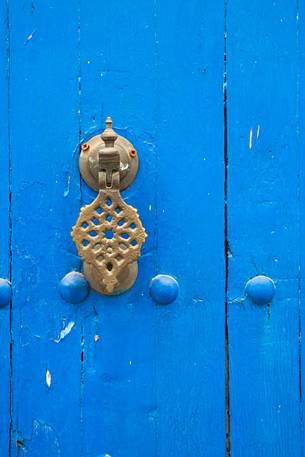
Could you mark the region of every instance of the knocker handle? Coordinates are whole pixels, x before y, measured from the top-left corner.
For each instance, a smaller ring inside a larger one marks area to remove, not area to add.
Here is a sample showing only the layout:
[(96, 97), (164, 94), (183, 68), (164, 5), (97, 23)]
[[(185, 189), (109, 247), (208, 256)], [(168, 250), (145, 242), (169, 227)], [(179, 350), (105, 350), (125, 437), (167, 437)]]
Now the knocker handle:
[[(71, 234), (80, 256), (84, 263), (84, 272), (91, 286), (100, 293), (110, 295), (124, 292), (132, 286), (136, 279), (138, 269), (137, 260), (140, 255), (141, 247), (147, 236), (136, 209), (126, 203), (120, 195), (121, 181), (121, 173), (126, 184), (131, 178), (130, 173), (134, 177), (138, 166), (131, 163), (136, 157), (134, 148), (124, 139), (116, 134), (112, 128), (112, 119), (108, 117), (106, 121), (106, 128), (99, 138), (99, 142), (95, 136), (83, 146), (80, 161), (80, 168), (84, 178), (87, 182), (88, 171), (93, 175), (98, 165), (96, 176), (98, 184), (98, 195), (92, 203), (81, 208), (80, 214)], [(122, 138), (117, 147), (115, 142)], [(82, 155), (86, 154), (87, 158)], [(125, 174), (120, 171), (124, 170)]]

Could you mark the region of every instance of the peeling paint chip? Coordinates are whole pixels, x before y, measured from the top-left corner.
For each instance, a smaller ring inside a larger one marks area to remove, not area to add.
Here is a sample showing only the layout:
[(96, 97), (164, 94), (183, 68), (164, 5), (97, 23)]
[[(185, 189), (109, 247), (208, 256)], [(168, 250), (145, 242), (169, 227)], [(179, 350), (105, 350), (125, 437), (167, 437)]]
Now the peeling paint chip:
[(51, 375), (51, 374), (49, 370), (47, 368), (46, 373), (46, 383), (49, 388), (50, 388), (51, 384), (51, 378), (52, 380)]
[(97, 342), (100, 340), (100, 336), (99, 335), (95, 335), (94, 337), (94, 341)]
[(249, 149), (252, 149), (252, 144), (253, 132), (251, 127), (249, 134)]
[(74, 321), (70, 321), (65, 328), (61, 330), (59, 337), (55, 340), (53, 341), (57, 343), (58, 343), (66, 337), (71, 331), (75, 325), (75, 323)]

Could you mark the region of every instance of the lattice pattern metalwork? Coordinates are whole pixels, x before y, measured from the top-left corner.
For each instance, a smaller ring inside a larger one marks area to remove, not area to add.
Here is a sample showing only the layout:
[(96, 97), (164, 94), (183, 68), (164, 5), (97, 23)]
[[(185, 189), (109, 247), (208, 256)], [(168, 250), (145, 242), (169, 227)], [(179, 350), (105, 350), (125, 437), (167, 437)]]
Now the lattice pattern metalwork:
[(112, 293), (118, 281), (117, 277), (128, 264), (137, 260), (140, 255), (141, 247), (147, 236), (136, 209), (124, 202), (118, 190), (102, 190), (99, 191), (97, 198), (91, 204), (87, 205), (82, 208), (76, 224), (73, 228), (71, 234), (76, 245), (80, 256), (83, 261), (93, 266), (108, 294)]

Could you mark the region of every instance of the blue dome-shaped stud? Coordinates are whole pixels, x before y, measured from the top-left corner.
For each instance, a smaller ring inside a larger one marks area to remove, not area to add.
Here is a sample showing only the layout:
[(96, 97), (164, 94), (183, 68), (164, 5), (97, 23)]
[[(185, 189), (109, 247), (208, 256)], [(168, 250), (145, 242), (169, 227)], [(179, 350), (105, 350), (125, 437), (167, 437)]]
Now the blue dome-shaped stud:
[(163, 274), (159, 274), (152, 279), (150, 285), (150, 293), (155, 302), (164, 305), (171, 303), (175, 300), (178, 294), (179, 290), (179, 286), (177, 280), (171, 276)]
[(4, 307), (8, 305), (9, 305), (11, 298), (11, 286), (10, 282), (6, 279), (0, 278), (0, 307)]
[(82, 273), (73, 271), (64, 276), (61, 280), (59, 284), (59, 291), (61, 296), (65, 301), (69, 303), (76, 304), (81, 302), (85, 300), (88, 295), (89, 291), (89, 285), (85, 277)]
[(263, 305), (270, 304), (274, 296), (275, 292), (275, 286), (274, 281), (270, 278), (263, 275), (259, 275), (254, 277), (247, 282), (245, 287), (245, 291), (246, 295), (250, 298), (252, 302), (259, 305)]

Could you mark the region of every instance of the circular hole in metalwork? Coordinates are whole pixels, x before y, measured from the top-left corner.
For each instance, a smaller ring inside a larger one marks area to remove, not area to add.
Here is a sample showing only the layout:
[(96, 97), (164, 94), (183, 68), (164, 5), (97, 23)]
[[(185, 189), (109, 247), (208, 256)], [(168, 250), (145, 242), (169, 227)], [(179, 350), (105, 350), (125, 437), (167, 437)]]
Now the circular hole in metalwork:
[(100, 224), (99, 220), (95, 217), (91, 219), (92, 223), (97, 226), (100, 225)]
[(104, 232), (105, 237), (108, 239), (112, 239), (114, 235), (114, 234), (112, 230), (108, 230)]

